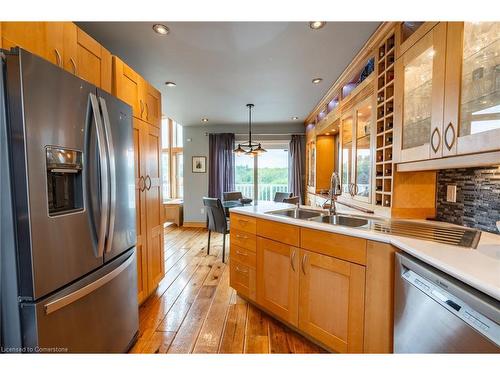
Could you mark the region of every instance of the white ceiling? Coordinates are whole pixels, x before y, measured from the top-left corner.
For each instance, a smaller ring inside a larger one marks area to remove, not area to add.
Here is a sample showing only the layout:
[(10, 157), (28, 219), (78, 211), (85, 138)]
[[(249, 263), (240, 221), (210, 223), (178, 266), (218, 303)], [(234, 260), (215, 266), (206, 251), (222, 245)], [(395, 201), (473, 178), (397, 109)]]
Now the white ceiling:
[[(248, 117), (246, 103), (255, 103), (253, 119), (255, 123), (277, 124), (290, 123), (293, 116), (298, 116), (301, 123), (379, 25), (379, 22), (328, 22), (321, 30), (311, 30), (306, 22), (160, 22), (171, 28), (168, 36), (160, 36), (152, 30), (153, 22), (79, 22), (79, 26), (99, 41), (114, 54), (119, 56), (161, 91), (163, 100), (163, 113), (184, 125), (202, 125), (200, 119), (207, 116), (210, 124), (245, 124)], [(316, 77), (323, 77), (323, 82), (314, 86), (310, 81)], [(165, 81), (173, 81), (178, 85), (174, 88), (165, 86)]]

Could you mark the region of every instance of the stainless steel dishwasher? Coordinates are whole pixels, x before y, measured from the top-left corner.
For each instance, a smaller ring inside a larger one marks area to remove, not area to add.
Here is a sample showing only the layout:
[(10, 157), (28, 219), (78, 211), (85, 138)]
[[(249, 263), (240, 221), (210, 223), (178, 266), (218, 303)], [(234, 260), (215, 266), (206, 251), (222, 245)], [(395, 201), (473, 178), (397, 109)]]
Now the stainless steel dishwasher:
[(404, 253), (400, 253), (396, 255), (395, 280), (394, 348), (394, 353), (500, 353), (500, 302), (492, 298), (413, 257)]

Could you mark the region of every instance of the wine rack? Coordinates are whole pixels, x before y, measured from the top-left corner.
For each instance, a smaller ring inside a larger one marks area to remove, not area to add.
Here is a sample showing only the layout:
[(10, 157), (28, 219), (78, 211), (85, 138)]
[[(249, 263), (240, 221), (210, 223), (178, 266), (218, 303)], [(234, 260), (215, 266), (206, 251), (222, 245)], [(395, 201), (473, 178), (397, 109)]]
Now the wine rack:
[(386, 207), (391, 207), (392, 198), (393, 156), (394, 93), (395, 35), (393, 31), (378, 47), (376, 59), (377, 83), (376, 100), (377, 104), (376, 115), (376, 137), (375, 198), (375, 205)]

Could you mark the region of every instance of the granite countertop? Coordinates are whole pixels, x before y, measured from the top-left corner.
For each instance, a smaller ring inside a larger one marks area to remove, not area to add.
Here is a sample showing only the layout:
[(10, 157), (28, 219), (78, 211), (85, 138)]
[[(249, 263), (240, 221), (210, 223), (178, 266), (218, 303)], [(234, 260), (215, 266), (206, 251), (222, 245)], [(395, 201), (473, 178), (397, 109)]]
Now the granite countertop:
[[(363, 238), (380, 242), (389, 243), (409, 254), (433, 266), (500, 301), (500, 235), (482, 232), (480, 241), (476, 249), (460, 247), (405, 237), (396, 236), (378, 232), (368, 229), (361, 229), (297, 219), (269, 214), (265, 212), (296, 207), (290, 204), (260, 201), (256, 204), (249, 206), (230, 208), (231, 212), (247, 215), (308, 228)], [(341, 213), (353, 214), (353, 210), (345, 210), (338, 204), (336, 212)], [(377, 218), (377, 216), (356, 212), (356, 215), (361, 216)], [(435, 225), (452, 226), (456, 225), (445, 223), (431, 222)], [(426, 220), (406, 220), (410, 222), (421, 223)], [(302, 206), (302, 208), (315, 209), (308, 206)]]

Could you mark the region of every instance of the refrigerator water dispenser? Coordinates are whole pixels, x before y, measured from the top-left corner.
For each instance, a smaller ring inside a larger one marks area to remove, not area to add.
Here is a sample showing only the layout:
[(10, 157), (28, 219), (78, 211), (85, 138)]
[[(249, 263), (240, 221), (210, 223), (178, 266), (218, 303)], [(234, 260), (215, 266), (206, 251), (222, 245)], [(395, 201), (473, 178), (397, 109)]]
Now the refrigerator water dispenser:
[(47, 186), (47, 192), (48, 210), (49, 216), (55, 216), (74, 212), (83, 211), (83, 205), (82, 152), (74, 150), (58, 147), (46, 146)]

